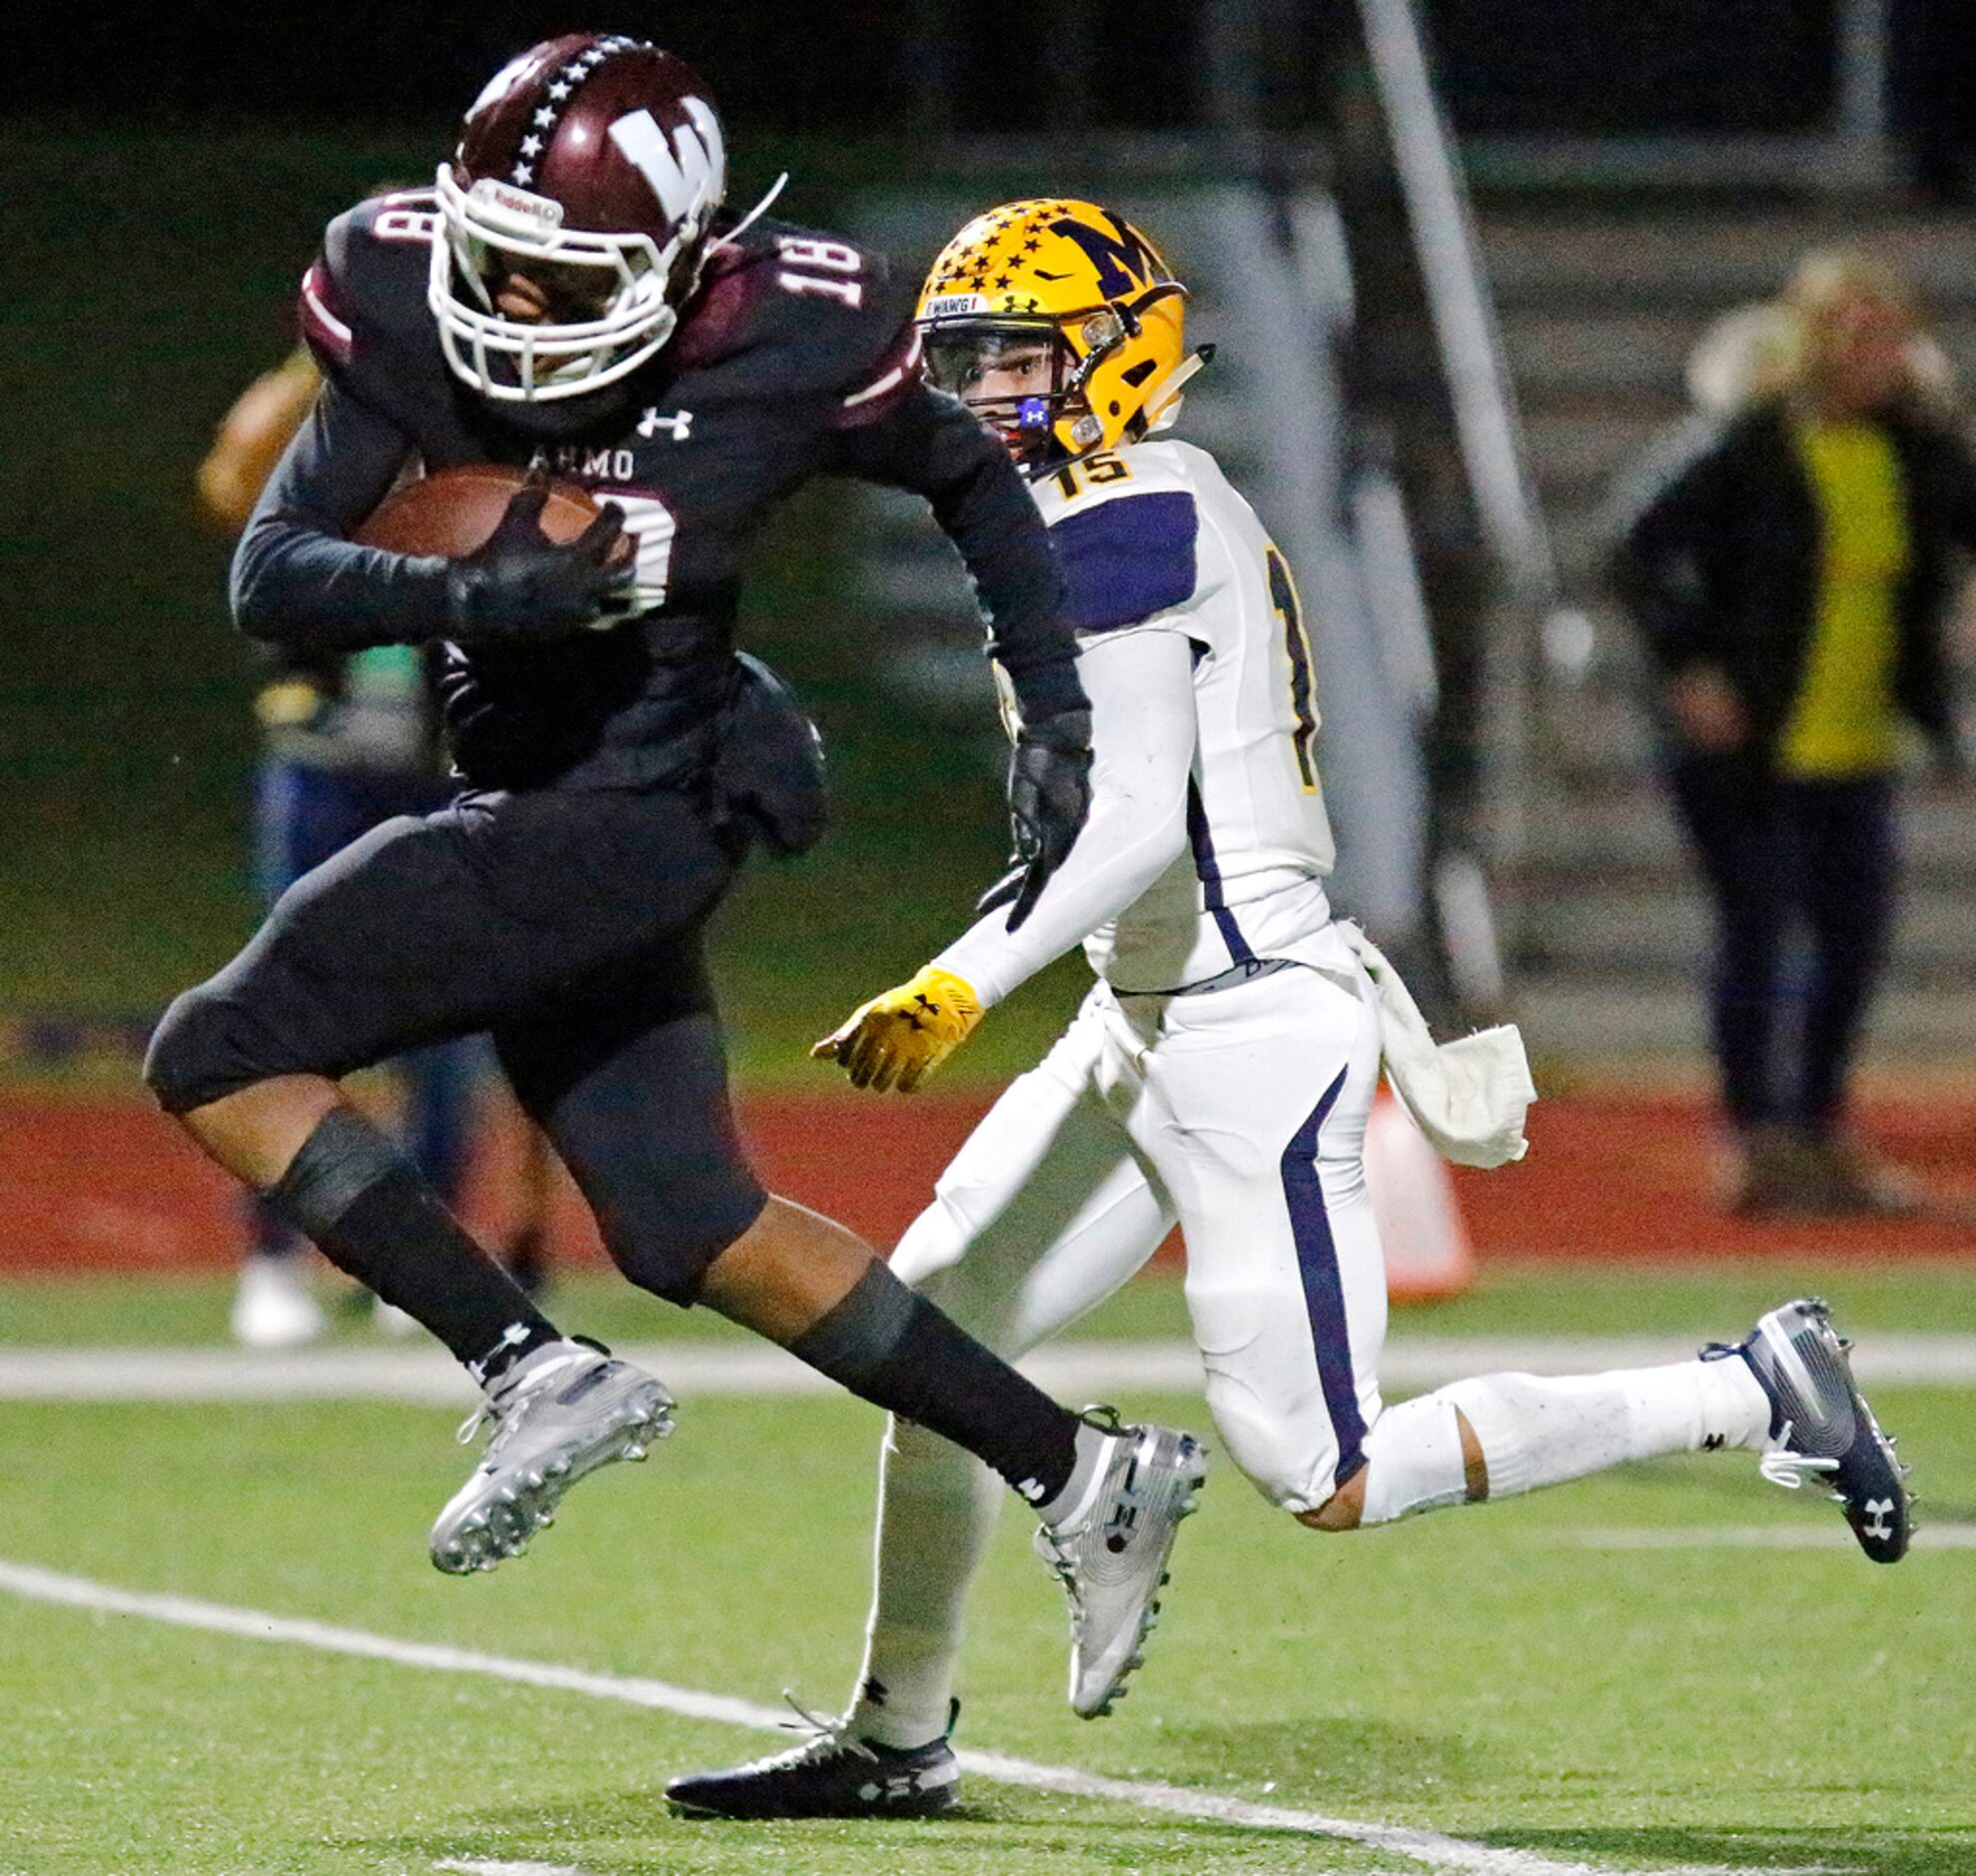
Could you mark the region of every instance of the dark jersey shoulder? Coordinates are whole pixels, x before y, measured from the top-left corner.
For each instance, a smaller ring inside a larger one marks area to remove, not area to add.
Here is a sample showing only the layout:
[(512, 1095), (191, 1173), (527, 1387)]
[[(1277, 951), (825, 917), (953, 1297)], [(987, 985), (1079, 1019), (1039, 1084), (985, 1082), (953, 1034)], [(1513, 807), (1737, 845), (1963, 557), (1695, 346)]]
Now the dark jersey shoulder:
[(336, 377), (363, 379), (384, 366), (402, 366), (407, 357), (423, 353), (443, 369), (436, 331), (426, 298), (437, 206), (432, 190), (399, 192), (362, 202), (329, 222), (318, 257), (303, 278), (299, 313), (302, 334), (322, 366)]
[(431, 464), (476, 460), (489, 454), (471, 435), (471, 410), (445, 360), (427, 298), (437, 207), (433, 190), (402, 191), (361, 202), (328, 224), (319, 254), (303, 278), (299, 304), (300, 332), (328, 377), (370, 409), (391, 419)]
[(702, 374), (716, 387), (730, 381), (754, 398), (828, 398), (855, 414), (910, 377), (918, 359), (902, 370), (915, 342), (910, 322), (914, 296), (883, 258), (834, 234), (766, 219), (711, 254), (701, 287), (660, 363), (672, 371)]

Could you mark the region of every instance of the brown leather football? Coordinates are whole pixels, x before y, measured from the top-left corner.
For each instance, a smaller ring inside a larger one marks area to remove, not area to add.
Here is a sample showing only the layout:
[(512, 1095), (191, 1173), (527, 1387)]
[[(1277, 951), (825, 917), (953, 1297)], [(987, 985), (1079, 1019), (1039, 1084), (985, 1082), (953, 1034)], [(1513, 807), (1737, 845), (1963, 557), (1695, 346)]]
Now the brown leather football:
[[(458, 557), (473, 553), (493, 534), (512, 496), (528, 479), (525, 470), (499, 464), (473, 464), (437, 469), (394, 490), (350, 536), (356, 542), (397, 552)], [(539, 525), (550, 539), (560, 542), (574, 538), (599, 514), (599, 505), (585, 489), (570, 481), (550, 477)]]

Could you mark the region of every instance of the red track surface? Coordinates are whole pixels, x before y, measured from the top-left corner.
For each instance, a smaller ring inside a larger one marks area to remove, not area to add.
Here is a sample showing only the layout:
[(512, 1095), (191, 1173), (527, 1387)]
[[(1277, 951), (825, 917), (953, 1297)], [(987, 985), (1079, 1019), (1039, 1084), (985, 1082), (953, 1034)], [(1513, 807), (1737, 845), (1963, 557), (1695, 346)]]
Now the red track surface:
[[(1893, 1257), (1976, 1254), (1976, 1232), (1943, 1220), (1890, 1223), (1739, 1222), (1710, 1200), (1710, 1131), (1705, 1104), (1683, 1095), (1608, 1093), (1547, 1098), (1532, 1112), (1530, 1157), (1495, 1174), (1457, 1173), (1459, 1193), (1478, 1256), (1656, 1261), (1757, 1255)], [(153, 1271), (228, 1266), (238, 1253), (242, 1233), (230, 1185), (143, 1101), (0, 1094), (0, 1272)], [(981, 1096), (937, 1093), (911, 1100), (763, 1093), (743, 1100), (743, 1119), (771, 1187), (840, 1218), (888, 1248), (923, 1203), (935, 1175), (982, 1109)], [(1927, 1176), (1936, 1192), (1976, 1213), (1976, 1097), (1874, 1103), (1866, 1112), (1866, 1133), (1895, 1160)], [(480, 1156), (468, 1210), (476, 1224), (498, 1233), (513, 1208), (512, 1186), (497, 1142)], [(556, 1196), (553, 1234), (558, 1255), (586, 1261), (601, 1256), (578, 1202), (565, 1189)]]

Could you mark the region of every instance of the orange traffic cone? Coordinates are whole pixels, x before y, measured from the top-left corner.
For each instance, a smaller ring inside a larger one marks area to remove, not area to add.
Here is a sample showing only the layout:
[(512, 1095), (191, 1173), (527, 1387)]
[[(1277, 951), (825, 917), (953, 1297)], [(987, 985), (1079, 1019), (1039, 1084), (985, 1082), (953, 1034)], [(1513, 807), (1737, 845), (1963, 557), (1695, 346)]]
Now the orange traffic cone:
[(1398, 1304), (1440, 1301), (1465, 1293), (1475, 1282), (1475, 1261), (1449, 1169), (1389, 1091), (1382, 1087), (1370, 1115), (1365, 1145), (1366, 1176), (1384, 1252), (1390, 1301)]

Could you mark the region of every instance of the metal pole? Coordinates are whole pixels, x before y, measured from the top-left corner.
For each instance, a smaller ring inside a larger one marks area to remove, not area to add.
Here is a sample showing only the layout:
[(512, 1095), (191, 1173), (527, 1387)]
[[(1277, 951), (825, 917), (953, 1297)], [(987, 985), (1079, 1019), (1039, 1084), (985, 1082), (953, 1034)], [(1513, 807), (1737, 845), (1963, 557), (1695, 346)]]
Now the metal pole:
[[(1403, 197), (1455, 422), (1456, 436), (1482, 534), (1508, 583), (1507, 601), (1494, 606), (1483, 631), (1480, 702), (1483, 771), (1479, 791), (1483, 840), (1505, 891), (1512, 891), (1527, 841), (1527, 805), (1533, 769), (1533, 627), (1555, 600), (1556, 578), (1547, 531), (1530, 482), (1510, 380), (1499, 346), (1459, 162), (1437, 98), (1414, 0), (1358, 0), (1365, 42), (1384, 108), (1393, 167)], [(1487, 940), (1487, 960), (1470, 979), (1480, 989), (1497, 972), (1489, 921), (1467, 915), (1474, 891), (1451, 874), (1446, 905), (1461, 915), (1443, 930), (1452, 945), (1466, 931)]]
[(1844, 179), (1858, 187), (1884, 184), (1891, 171), (1889, 128), (1890, 0), (1839, 0), (1835, 140), (1839, 169)]

